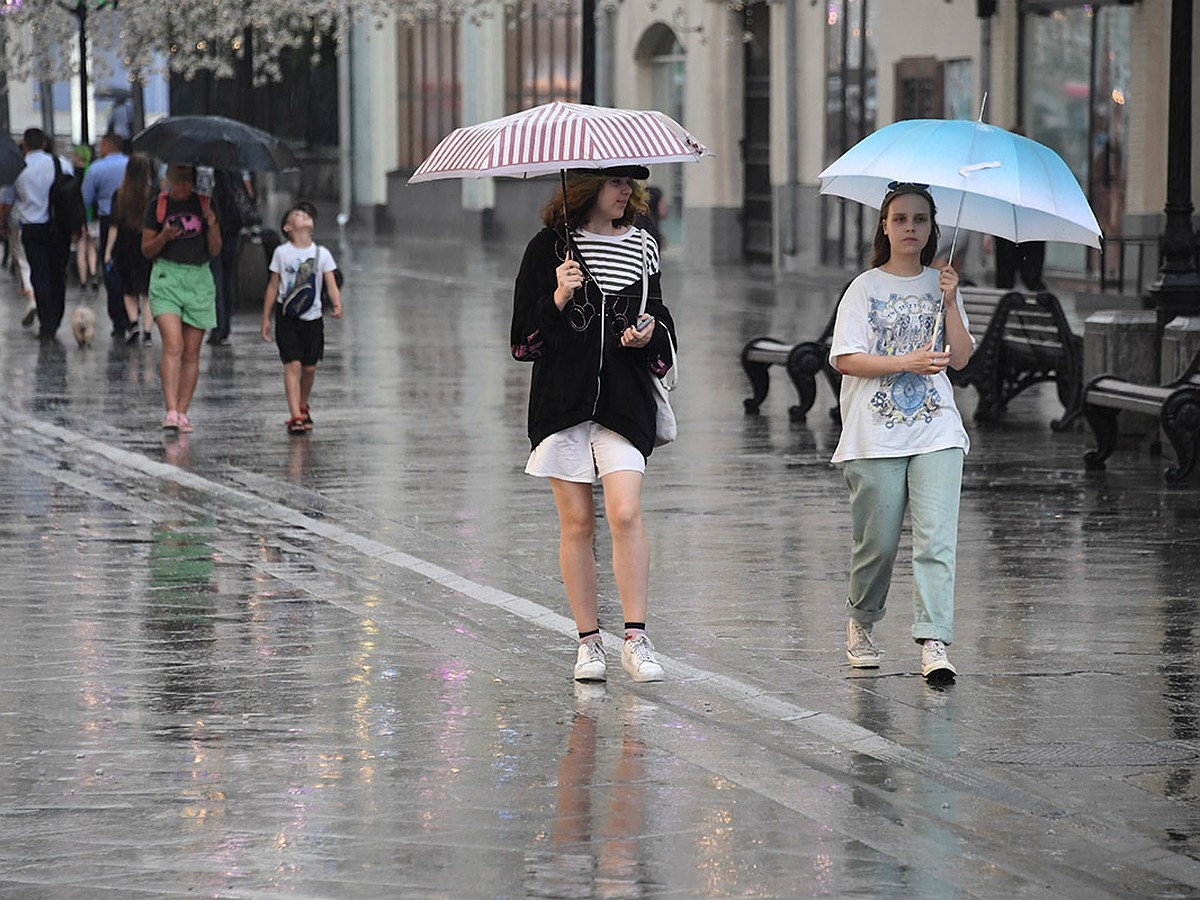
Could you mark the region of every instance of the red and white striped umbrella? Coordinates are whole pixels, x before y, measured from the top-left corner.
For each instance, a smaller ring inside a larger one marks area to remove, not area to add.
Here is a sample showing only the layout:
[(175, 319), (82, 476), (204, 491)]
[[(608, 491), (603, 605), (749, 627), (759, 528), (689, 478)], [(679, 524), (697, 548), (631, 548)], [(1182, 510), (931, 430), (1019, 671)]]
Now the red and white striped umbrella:
[(409, 179), (409, 184), (448, 178), (497, 176), (529, 177), (574, 168), (603, 168), (622, 165), (691, 162), (713, 154), (672, 118), (656, 110), (625, 110), (556, 101), (495, 120), (458, 128), (442, 140)]

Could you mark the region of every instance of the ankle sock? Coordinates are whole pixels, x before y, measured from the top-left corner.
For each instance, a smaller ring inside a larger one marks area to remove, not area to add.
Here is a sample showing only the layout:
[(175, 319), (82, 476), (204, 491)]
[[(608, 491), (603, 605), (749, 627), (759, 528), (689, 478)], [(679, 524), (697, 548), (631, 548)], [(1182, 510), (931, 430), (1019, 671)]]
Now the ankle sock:
[(600, 629), (599, 628), (586, 632), (578, 632), (579, 636), (579, 642), (582, 643), (588, 640), (601, 640)]
[(646, 627), (644, 622), (624, 622), (626, 640), (631, 639), (646, 632)]

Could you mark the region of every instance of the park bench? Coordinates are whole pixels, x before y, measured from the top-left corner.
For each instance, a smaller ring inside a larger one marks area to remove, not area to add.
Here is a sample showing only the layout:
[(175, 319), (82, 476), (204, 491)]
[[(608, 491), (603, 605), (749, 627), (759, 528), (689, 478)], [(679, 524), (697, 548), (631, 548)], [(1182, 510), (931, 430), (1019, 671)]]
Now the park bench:
[(1200, 352), (1180, 378), (1166, 385), (1148, 385), (1136, 384), (1112, 375), (1100, 375), (1089, 382), (1083, 392), (1083, 415), (1095, 435), (1097, 447), (1083, 456), (1088, 470), (1104, 470), (1105, 462), (1115, 449), (1119, 434), (1117, 419), (1121, 411), (1147, 414), (1157, 418), (1176, 454), (1176, 465), (1167, 468), (1163, 475), (1169, 484), (1181, 483), (1191, 472), (1197, 459), (1197, 444), (1200, 439)]
[[(962, 370), (948, 370), (953, 385), (977, 389), (976, 421), (997, 422), (1003, 415), (1009, 401), (1031, 385), (1055, 380), (1065, 416), (1050, 423), (1053, 430), (1063, 430), (1081, 414), (1083, 339), (1073, 334), (1057, 297), (1048, 293), (1033, 295), (966, 285), (959, 287), (970, 330), (977, 344), (971, 358)], [(757, 413), (769, 390), (769, 366), (783, 364), (795, 387), (800, 402), (788, 409), (792, 421), (803, 421), (815, 402), (817, 373), (824, 373), (836, 400), (840, 392), (841, 374), (827, 362), (836, 314), (836, 307), (818, 339), (792, 344), (769, 337), (754, 338), (744, 346), (741, 356), (742, 366), (751, 382), (752, 396), (742, 402), (747, 413)], [(837, 403), (829, 410), (833, 420), (841, 422)]]
[[(791, 344), (772, 338), (757, 338), (747, 343), (742, 352), (742, 365), (751, 382), (753, 396), (743, 401), (746, 413), (757, 413), (768, 392), (769, 382), (768, 368), (773, 364), (783, 364), (797, 391), (799, 403), (789, 408), (790, 419), (802, 422), (815, 402), (817, 372), (823, 372), (835, 399), (829, 415), (840, 423), (840, 411), (836, 401), (840, 395), (841, 373), (827, 363), (836, 316), (836, 306), (817, 340)], [(976, 350), (967, 366), (963, 370), (950, 372), (952, 383), (976, 387), (980, 394), (979, 408), (990, 412), (993, 383), (991, 361), (999, 344), (999, 328), (992, 325), (994, 313), (1006, 291), (964, 286), (960, 290), (972, 333), (976, 340)], [(997, 333), (989, 337), (989, 328)]]
[(1001, 322), (995, 315), (1003, 299), (1010, 291), (986, 288), (973, 285), (961, 285), (959, 290), (968, 319), (969, 331), (975, 340), (975, 348), (967, 365), (960, 370), (949, 369), (947, 373), (952, 384), (959, 387), (974, 387), (979, 395), (974, 418), (981, 421), (994, 421), (998, 415), (994, 398), (994, 376), (995, 362), (1000, 344)]
[(1059, 401), (1064, 405), (1064, 415), (1050, 422), (1052, 430), (1062, 431), (1071, 425), (1082, 413), (1083, 379), (1083, 338), (1072, 331), (1058, 298), (1049, 292), (1030, 294), (1011, 292), (1003, 297), (995, 314), (999, 330), (999, 342), (994, 360), (991, 364), (993, 383), (989, 414), (996, 418), (1001, 416), (1011, 399), (1034, 384), (1055, 381)]
[[(770, 337), (759, 337), (747, 342), (741, 353), (741, 364), (751, 384), (752, 396), (743, 400), (744, 411), (749, 414), (757, 414), (769, 391), (769, 369), (771, 365), (783, 365), (797, 392), (798, 403), (788, 408), (790, 421), (803, 422), (815, 402), (817, 372), (824, 372), (836, 399), (840, 389), (841, 374), (827, 363), (836, 315), (836, 305), (821, 335), (815, 340), (792, 344)], [(840, 422), (840, 414), (836, 401), (829, 413), (834, 420)]]

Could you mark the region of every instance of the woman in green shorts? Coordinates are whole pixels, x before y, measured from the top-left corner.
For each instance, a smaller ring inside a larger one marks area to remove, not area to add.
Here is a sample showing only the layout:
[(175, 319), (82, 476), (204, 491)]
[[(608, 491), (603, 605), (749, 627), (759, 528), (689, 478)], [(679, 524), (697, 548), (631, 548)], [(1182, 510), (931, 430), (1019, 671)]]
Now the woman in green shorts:
[(143, 223), (142, 252), (154, 261), (149, 290), (150, 309), (162, 341), (161, 377), (166, 413), (161, 427), (184, 432), (193, 431), (186, 414), (198, 380), (200, 354), (204, 331), (216, 327), (215, 286), (209, 263), (221, 250), (221, 236), (216, 218), (207, 198), (193, 192), (195, 168), (185, 165), (171, 165), (166, 173), (170, 189), (150, 201)]

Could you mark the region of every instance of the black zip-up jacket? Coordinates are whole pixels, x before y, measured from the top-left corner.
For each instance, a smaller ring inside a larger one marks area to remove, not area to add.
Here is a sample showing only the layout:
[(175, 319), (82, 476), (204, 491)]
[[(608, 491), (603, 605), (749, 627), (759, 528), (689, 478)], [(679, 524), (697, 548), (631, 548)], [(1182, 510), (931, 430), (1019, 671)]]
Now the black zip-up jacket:
[(583, 258), (584, 282), (560, 312), (552, 298), (557, 287), (556, 270), (567, 254), (563, 236), (546, 227), (528, 243), (515, 284), (510, 344), (513, 358), (534, 362), (528, 412), (528, 434), (533, 448), (548, 436), (585, 421), (594, 421), (626, 437), (644, 456), (649, 457), (655, 442), (656, 404), (649, 378), (665, 374), (672, 360), (668, 334), (675, 339), (675, 325), (662, 299), (659, 273), (650, 274), (646, 312), (656, 318), (653, 335), (645, 348), (624, 348), (619, 337), (637, 318), (642, 292), (641, 278), (614, 293), (605, 294), (587, 274), (587, 260)]

